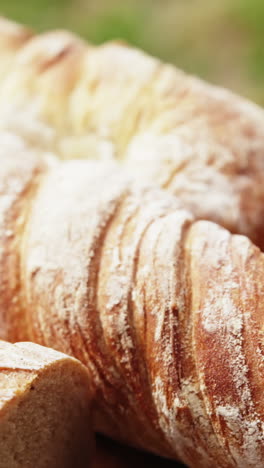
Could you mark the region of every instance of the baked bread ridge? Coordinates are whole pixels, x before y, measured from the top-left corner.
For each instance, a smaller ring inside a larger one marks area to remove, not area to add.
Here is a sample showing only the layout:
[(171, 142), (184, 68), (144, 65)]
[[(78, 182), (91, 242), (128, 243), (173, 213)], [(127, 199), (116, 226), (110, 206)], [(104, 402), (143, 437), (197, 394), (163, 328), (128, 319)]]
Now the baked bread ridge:
[(88, 374), (84, 366), (76, 360), (59, 352), (31, 343), (21, 343), (11, 344), (0, 340), (0, 468), (17, 468), (22, 467), (37, 468), (87, 468), (90, 464), (93, 444), (91, 414), (91, 400), (92, 396)]
[(50, 165), (56, 165), (56, 159), (48, 154), (39, 154), (35, 151), (30, 150), (22, 139), (10, 133), (1, 133), (0, 158), (1, 164), (0, 187), (0, 303), (0, 326), (2, 338), (11, 341), (21, 341), (19, 338), (12, 340), (12, 330), (15, 323), (23, 323), (23, 309), (20, 297), (21, 282), (20, 279), (20, 246), (21, 238), (29, 212), (31, 201), (34, 197), (36, 191), (41, 178), (45, 176)]
[[(17, 271), (18, 287), (14, 299), (18, 309), (14, 317), (11, 312), (1, 330), (5, 338), (34, 341), (77, 357), (87, 366), (96, 396), (95, 401), (97, 430), (127, 443), (168, 457), (180, 459), (190, 467), (200, 468), (263, 467), (264, 443), (261, 428), (264, 413), (262, 392), (263, 388), (262, 344), (264, 281), (264, 255), (245, 237), (232, 235), (224, 229), (208, 221), (195, 221), (191, 214), (180, 208), (177, 199), (153, 187), (143, 187), (127, 179), (114, 163), (107, 164), (94, 161), (74, 161), (50, 163), (43, 177), (38, 178), (35, 173), (42, 170), (43, 162), (35, 157), (34, 172), (31, 167), (33, 157), (13, 152), (12, 158), (6, 152), (1, 158), (0, 184), (7, 185), (15, 167), (21, 181), (27, 176), (38, 185), (33, 196), (28, 198), (29, 206), (22, 230), (13, 229), (13, 246), (18, 252), (15, 262), (5, 250), (10, 242), (3, 237), (1, 242), (0, 263), (6, 262), (1, 274), (6, 288), (1, 291), (0, 316), (4, 315), (5, 297), (9, 297), (13, 282), (11, 271)], [(20, 193), (16, 184), (10, 184), (9, 198)], [(10, 204), (8, 211), (11, 218), (20, 219)], [(5, 231), (5, 218), (1, 212), (1, 232)]]
[[(10, 130), (23, 136), (35, 149), (53, 151), (63, 158), (70, 159), (76, 157), (104, 159), (116, 158), (137, 179), (159, 185), (179, 197), (186, 208), (193, 212), (197, 219), (208, 219), (218, 223), (232, 232), (245, 234), (263, 248), (264, 229), (262, 220), (264, 215), (263, 163), (264, 143), (264, 114), (262, 109), (230, 92), (203, 82), (155, 59), (140, 51), (117, 42), (107, 43), (98, 47), (88, 45), (72, 34), (62, 31), (54, 31), (31, 37), (12, 53), (9, 65), (0, 81), (0, 128)], [(5, 49), (9, 34), (3, 19), (0, 25), (0, 52)]]

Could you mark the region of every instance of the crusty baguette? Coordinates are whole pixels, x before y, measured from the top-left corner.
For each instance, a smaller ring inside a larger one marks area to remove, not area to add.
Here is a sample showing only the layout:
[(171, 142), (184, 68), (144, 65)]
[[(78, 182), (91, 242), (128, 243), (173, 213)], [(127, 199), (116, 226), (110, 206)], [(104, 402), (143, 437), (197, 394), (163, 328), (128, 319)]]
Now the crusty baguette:
[(246, 234), (256, 243), (264, 248), (264, 167), (263, 163), (264, 145), (264, 114), (263, 110), (232, 93), (205, 83), (155, 59), (137, 50), (118, 43), (108, 43), (99, 47), (88, 46), (78, 38), (64, 31), (55, 31), (30, 38), (20, 26), (10, 25), (4, 18), (0, 24), (0, 57), (5, 54), (9, 56), (8, 65), (3, 62), (4, 72), (0, 78), (0, 128), (8, 129), (22, 135), (35, 148), (57, 152), (62, 158), (84, 157), (105, 159), (116, 158), (138, 179), (155, 183), (177, 195), (196, 217), (217, 222), (233, 232)]
[(189, 213), (179, 208), (177, 199), (152, 187), (139, 187), (125, 178), (115, 165), (88, 161), (62, 162), (35, 158), (32, 153), (5, 150), (1, 156), (0, 233), (0, 314), (2, 335), (11, 340), (29, 340), (50, 346), (79, 358), (88, 368), (96, 394), (96, 425), (99, 430), (129, 444), (169, 457), (179, 459), (192, 468), (232, 467), (263, 468), (264, 446), (262, 427), (264, 419), (263, 383), (264, 379), (263, 348), (264, 255), (245, 237), (232, 235), (224, 229), (208, 221), (195, 221)]
[(17, 343), (13, 345), (6, 342), (0, 341), (0, 468), (88, 468), (90, 464), (92, 448), (92, 425), (90, 413), (91, 401), (91, 393), (89, 380), (86, 369), (76, 360), (55, 351), (30, 343)]

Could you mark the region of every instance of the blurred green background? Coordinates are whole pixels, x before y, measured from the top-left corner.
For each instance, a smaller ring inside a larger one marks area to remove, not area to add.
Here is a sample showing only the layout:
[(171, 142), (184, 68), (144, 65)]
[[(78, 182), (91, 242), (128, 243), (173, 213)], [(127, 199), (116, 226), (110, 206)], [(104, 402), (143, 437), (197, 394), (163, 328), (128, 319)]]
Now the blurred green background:
[(100, 43), (108, 39), (121, 38), (165, 60), (173, 63), (189, 72), (194, 73), (212, 82), (226, 86), (264, 105), (264, 0), (0, 0), (2, 14), (16, 20), (27, 24), (39, 31), (55, 28), (67, 28), (96, 43)]

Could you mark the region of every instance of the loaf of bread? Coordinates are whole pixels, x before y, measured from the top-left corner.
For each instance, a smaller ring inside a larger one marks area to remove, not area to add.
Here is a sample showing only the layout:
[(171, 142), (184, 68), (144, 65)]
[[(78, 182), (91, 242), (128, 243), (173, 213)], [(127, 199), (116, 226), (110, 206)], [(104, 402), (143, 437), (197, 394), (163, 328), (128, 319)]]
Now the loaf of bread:
[(257, 244), (264, 247), (264, 166), (263, 162), (264, 146), (264, 111), (255, 105), (224, 90), (205, 83), (155, 59), (137, 50), (119, 43), (108, 43), (98, 47), (87, 45), (80, 39), (67, 32), (57, 31), (35, 36), (21, 27), (2, 19), (0, 26), (0, 128), (22, 135), (33, 148), (42, 151), (53, 151), (65, 159), (77, 158), (117, 159), (137, 179), (159, 185), (177, 196), (196, 218), (215, 221), (233, 232), (246, 234)]
[(86, 370), (83, 365), (76, 360), (55, 351), (30, 343), (21, 343), (11, 344), (1, 340), (0, 345), (0, 468), (89, 468), (93, 446), (92, 437), (91, 406), (91, 393), (89, 379)]
[(179, 207), (177, 199), (153, 187), (143, 187), (128, 179), (115, 164), (90, 161), (73, 161), (61, 162), (50, 157), (36, 158), (35, 153), (18, 146), (11, 138), (13, 146), (1, 137), (0, 210), (0, 328), (2, 337), (12, 340), (28, 340), (49, 346), (76, 357), (87, 366), (95, 393), (96, 429), (131, 445), (168, 457), (181, 460), (191, 468), (263, 468), (264, 458), (263, 424), (264, 420), (263, 382), (264, 378), (263, 354), (264, 256), (246, 237), (229, 234), (227, 230), (207, 221), (195, 221), (192, 215)]

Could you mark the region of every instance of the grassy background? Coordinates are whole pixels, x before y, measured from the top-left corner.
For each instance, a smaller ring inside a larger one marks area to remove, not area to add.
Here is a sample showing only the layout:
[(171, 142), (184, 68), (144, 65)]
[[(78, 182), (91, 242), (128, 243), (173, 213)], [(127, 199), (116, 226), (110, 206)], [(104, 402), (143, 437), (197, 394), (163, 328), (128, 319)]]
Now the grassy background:
[(108, 39), (121, 38), (165, 60), (176, 64), (187, 71), (194, 73), (213, 82), (230, 88), (264, 105), (264, 0), (0, 0), (1, 13), (13, 19), (27, 24), (39, 31), (54, 28), (67, 28), (96, 43), (100, 43)]

